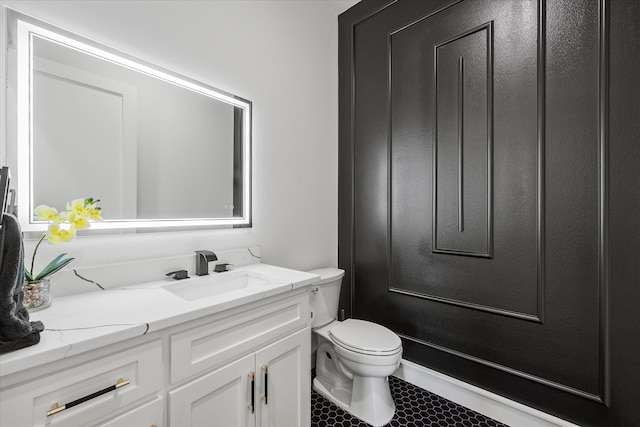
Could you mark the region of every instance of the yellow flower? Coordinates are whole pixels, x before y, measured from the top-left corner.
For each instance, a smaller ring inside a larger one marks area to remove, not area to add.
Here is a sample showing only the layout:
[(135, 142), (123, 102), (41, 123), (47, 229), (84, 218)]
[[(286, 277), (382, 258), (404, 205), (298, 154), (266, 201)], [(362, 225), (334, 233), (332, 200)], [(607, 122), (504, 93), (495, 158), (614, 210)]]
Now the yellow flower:
[(96, 204), (99, 200), (95, 201), (91, 198), (87, 199), (75, 199), (67, 204), (67, 209), (64, 213), (64, 220), (67, 220), (79, 230), (80, 230), (90, 227), (89, 220), (102, 221), (101, 210)]
[(103, 219), (101, 215), (101, 208), (97, 207), (95, 203), (94, 204), (90, 204), (86, 206), (86, 209), (88, 213), (89, 219), (96, 221), (102, 221)]
[(89, 217), (86, 207), (85, 203), (85, 199), (75, 199), (68, 203), (66, 210), (72, 213), (85, 218)]
[[(75, 199), (67, 204), (67, 209), (60, 213), (55, 209), (46, 205), (39, 205), (35, 210), (35, 217), (41, 221), (48, 222), (49, 226), (47, 231), (42, 233), (40, 238), (33, 252), (30, 269), (24, 268), (24, 273), (26, 281), (36, 281), (53, 275), (75, 259), (69, 257), (65, 258), (65, 254), (58, 255), (38, 274), (34, 274), (34, 264), (37, 251), (42, 242), (47, 239), (49, 244), (54, 245), (58, 243), (71, 242), (76, 236), (76, 231), (90, 227), (90, 221), (102, 221), (101, 208), (96, 205), (101, 200), (90, 198), (84, 199)], [(66, 224), (63, 229), (60, 224)]]
[(72, 229), (77, 230), (82, 230), (91, 226), (86, 216), (84, 216), (75, 212), (71, 212), (67, 214), (66, 219), (69, 223)]
[(36, 220), (43, 221), (51, 221), (57, 223), (63, 222), (63, 218), (61, 218), (58, 212), (55, 208), (50, 207), (46, 205), (40, 205), (35, 208), (34, 214), (35, 213)]
[(54, 244), (68, 242), (74, 239), (76, 235), (76, 231), (73, 227), (68, 229), (61, 228), (58, 224), (50, 224), (46, 236), (49, 244)]

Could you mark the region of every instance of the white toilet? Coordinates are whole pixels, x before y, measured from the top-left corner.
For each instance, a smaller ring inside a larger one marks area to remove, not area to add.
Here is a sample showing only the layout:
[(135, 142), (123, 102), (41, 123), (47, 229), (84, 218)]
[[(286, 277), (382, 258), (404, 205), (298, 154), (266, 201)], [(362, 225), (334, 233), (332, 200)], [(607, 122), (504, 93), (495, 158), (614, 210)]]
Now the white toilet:
[(326, 398), (353, 415), (374, 426), (381, 426), (389, 422), (395, 413), (395, 406), (391, 396), (388, 378), (399, 366), (402, 355), (402, 346), (400, 338), (392, 331), (380, 325), (362, 320), (348, 319), (341, 322), (336, 320), (341, 286), (344, 270), (333, 268), (326, 268), (309, 272), (320, 276), (321, 280), (313, 286), (311, 296), (312, 332), (317, 339), (316, 376), (313, 381), (314, 389)]

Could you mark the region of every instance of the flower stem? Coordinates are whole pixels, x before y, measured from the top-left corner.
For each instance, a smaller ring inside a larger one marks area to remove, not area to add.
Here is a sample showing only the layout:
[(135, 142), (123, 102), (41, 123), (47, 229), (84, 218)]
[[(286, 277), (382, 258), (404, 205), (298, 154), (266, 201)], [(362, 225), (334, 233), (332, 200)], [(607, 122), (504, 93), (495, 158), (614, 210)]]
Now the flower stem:
[(31, 265), (30, 274), (32, 278), (34, 277), (33, 270), (34, 272), (34, 267), (35, 257), (38, 249), (40, 245), (43, 241), (46, 236), (46, 232), (43, 232), (43, 233), (40, 239), (35, 247), (32, 258), (31, 263)]

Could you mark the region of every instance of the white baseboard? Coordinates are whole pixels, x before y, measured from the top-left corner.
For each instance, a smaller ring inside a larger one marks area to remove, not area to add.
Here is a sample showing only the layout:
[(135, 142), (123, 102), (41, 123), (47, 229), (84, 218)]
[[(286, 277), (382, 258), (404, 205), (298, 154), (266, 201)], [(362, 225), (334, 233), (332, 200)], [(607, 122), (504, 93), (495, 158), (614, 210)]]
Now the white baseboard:
[(511, 426), (524, 427), (578, 427), (577, 425), (543, 412), (508, 399), (480, 388), (448, 376), (417, 364), (403, 359), (400, 366), (393, 375), (401, 379), (493, 419)]

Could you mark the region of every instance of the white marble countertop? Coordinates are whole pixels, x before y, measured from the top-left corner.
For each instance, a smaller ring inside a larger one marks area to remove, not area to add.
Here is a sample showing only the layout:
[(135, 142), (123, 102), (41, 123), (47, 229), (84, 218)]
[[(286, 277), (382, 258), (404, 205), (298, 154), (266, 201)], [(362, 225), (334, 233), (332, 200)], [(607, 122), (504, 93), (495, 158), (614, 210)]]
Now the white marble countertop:
[(98, 348), (169, 327), (313, 284), (319, 280), (319, 276), (304, 272), (263, 264), (252, 264), (236, 268), (232, 272), (212, 274), (213, 281), (224, 275), (237, 275), (246, 272), (268, 279), (267, 283), (248, 288), (188, 301), (163, 288), (164, 286), (191, 281), (207, 280), (205, 276), (178, 281), (171, 279), (125, 287), (55, 298), (51, 306), (41, 311), (30, 313), (30, 321), (43, 321), (45, 329), (41, 334), (41, 341), (36, 345), (9, 353), (0, 356), (0, 375), (5, 376)]

